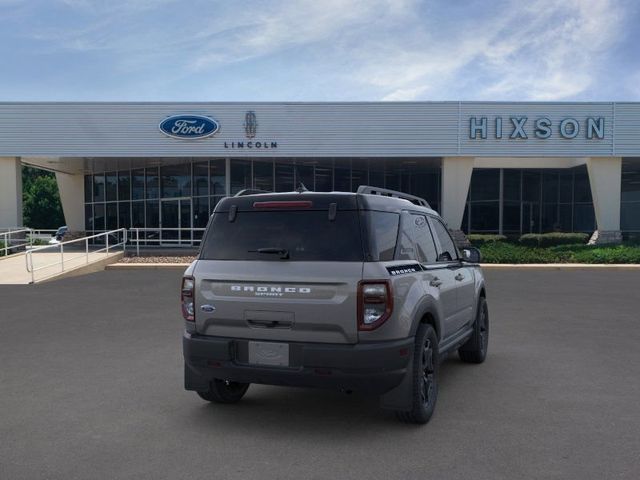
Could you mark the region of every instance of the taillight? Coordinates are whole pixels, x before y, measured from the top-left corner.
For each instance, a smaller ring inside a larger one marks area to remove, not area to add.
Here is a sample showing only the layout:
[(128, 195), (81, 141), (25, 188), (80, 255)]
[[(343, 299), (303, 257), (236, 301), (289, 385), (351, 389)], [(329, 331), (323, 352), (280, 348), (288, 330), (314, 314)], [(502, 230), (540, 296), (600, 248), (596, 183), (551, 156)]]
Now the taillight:
[(195, 321), (194, 312), (194, 288), (195, 282), (193, 277), (183, 277), (182, 281), (181, 292), (181, 301), (182, 313), (185, 320), (190, 321)]
[(376, 329), (388, 319), (391, 315), (393, 307), (393, 299), (390, 282), (387, 280), (374, 280), (370, 281), (360, 281), (358, 288), (358, 329), (366, 331)]

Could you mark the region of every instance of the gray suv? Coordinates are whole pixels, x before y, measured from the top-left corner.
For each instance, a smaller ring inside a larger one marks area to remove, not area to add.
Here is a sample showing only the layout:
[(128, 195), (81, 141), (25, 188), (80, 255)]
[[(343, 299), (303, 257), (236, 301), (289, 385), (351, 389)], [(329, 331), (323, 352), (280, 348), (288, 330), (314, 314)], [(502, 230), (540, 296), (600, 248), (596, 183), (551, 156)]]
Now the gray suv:
[(329, 388), (379, 395), (382, 408), (396, 410), (401, 420), (426, 424), (434, 410), (438, 393), (438, 365), (445, 356), (456, 349), (463, 362), (483, 363), (487, 352), (489, 326), (485, 287), (478, 250), (471, 248), (459, 251), (439, 215), (422, 199), (390, 190), (361, 186), (356, 193), (328, 192), (253, 193), (247, 192), (220, 201), (210, 219), (197, 260), (186, 270), (182, 283), (181, 302), (186, 326), (183, 339), (185, 387), (209, 402), (234, 403), (242, 398), (251, 383)]

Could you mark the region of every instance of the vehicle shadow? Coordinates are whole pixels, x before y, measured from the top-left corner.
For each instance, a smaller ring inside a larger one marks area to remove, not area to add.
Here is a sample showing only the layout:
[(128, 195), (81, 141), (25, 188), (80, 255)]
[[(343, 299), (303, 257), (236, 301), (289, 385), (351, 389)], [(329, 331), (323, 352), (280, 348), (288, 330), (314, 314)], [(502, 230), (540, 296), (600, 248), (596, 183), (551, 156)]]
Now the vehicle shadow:
[[(370, 397), (356, 393), (348, 394), (330, 390), (252, 385), (242, 401), (234, 405), (223, 405), (194, 401), (191, 408), (185, 410), (186, 420), (192, 428), (241, 431), (268, 432), (272, 435), (288, 433), (294, 430), (319, 438), (330, 439), (339, 433), (341, 439), (369, 434), (389, 434), (389, 428), (400, 430), (412, 429), (417, 426), (397, 421), (393, 412), (380, 409), (377, 397)], [(439, 417), (444, 418), (455, 410), (448, 409), (446, 403), (447, 391), (464, 376), (468, 366), (459, 361), (457, 357), (452, 356), (441, 364), (439, 402), (433, 421)]]

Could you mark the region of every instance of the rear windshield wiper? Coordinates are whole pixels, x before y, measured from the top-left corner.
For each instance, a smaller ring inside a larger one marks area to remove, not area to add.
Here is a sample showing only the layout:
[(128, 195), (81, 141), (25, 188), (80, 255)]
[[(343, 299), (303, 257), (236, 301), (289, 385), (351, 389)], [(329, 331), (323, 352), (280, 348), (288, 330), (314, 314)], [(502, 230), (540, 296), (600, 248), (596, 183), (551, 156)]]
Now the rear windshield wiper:
[(276, 247), (267, 247), (265, 248), (260, 248), (256, 250), (249, 250), (248, 252), (254, 253), (271, 254), (279, 254), (281, 259), (289, 259), (289, 252), (287, 249)]

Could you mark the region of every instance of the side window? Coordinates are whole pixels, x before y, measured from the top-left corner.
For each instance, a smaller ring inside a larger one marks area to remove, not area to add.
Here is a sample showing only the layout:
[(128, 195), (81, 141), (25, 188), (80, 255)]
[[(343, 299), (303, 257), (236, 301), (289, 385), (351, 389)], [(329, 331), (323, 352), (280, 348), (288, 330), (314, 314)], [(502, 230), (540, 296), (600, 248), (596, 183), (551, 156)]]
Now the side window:
[(436, 249), (427, 219), (424, 215), (406, 213), (402, 215), (401, 230), (398, 248), (396, 252), (396, 259), (403, 260), (413, 260), (422, 263), (432, 263), (436, 261), (437, 256)]
[(438, 219), (432, 218), (431, 221), (433, 232), (437, 237), (439, 241), (441, 249), (440, 254), (443, 258), (440, 261), (448, 261), (457, 260), (458, 257), (455, 245), (448, 231), (442, 222)]
[(416, 246), (416, 233), (413, 218), (414, 216), (404, 212), (401, 216), (401, 227), (398, 242), (398, 247), (396, 250), (396, 260), (408, 260), (421, 261)]
[(417, 258), (423, 263), (435, 263), (437, 258), (436, 248), (427, 219), (424, 215), (412, 214), (413, 223), (415, 231), (417, 254), (418, 252)]

